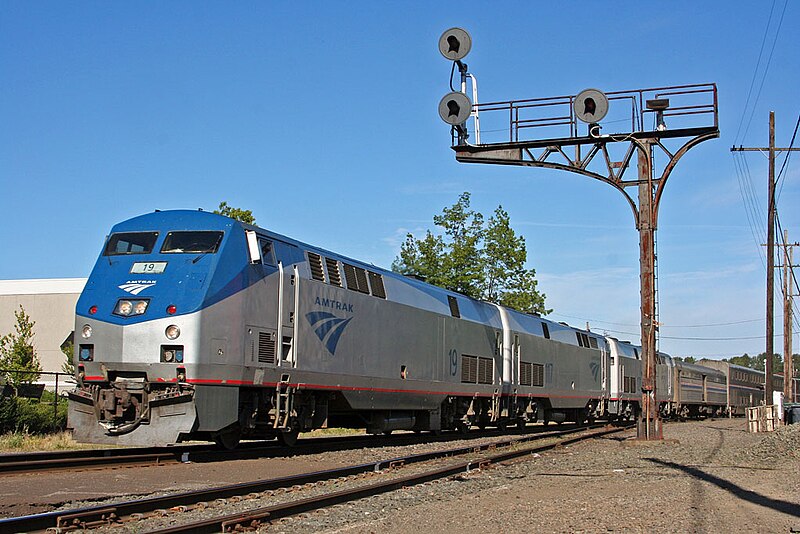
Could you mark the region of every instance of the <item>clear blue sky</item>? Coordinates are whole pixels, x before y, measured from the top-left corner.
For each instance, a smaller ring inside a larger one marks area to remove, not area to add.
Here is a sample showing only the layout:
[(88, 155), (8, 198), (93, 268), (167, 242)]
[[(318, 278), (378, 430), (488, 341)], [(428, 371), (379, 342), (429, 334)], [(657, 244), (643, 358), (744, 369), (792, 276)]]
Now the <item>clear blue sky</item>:
[[(388, 268), (406, 231), (420, 233), (432, 226), (432, 218), (464, 191), (472, 192), (473, 207), (488, 215), (499, 204), (510, 213), (512, 224), (527, 239), (529, 257), (554, 318), (638, 341), (638, 239), (630, 210), (620, 194), (605, 184), (558, 171), (458, 164), (452, 154), (448, 127), (437, 116), (438, 101), (449, 89), (450, 64), (439, 55), (436, 41), (443, 30), (458, 25), (471, 31), (474, 49), (466, 60), (479, 82), (481, 102), (574, 94), (589, 86), (611, 91), (696, 83), (718, 83), (721, 137), (690, 150), (671, 176), (662, 203), (658, 236), (661, 349), (672, 354), (722, 357), (764, 351), (764, 260), (757, 244), (765, 241), (766, 157), (755, 152), (744, 156), (760, 220), (752, 229), (730, 145), (766, 146), (768, 111), (777, 112), (777, 145), (788, 146), (798, 114), (800, 2), (758, 2), (499, 2), (495, 3), (363, 2), (4, 2), (0, 22), (0, 279), (87, 277), (108, 229), (116, 222), (156, 209), (216, 207), (221, 200), (253, 211), (259, 225)], [(781, 221), (793, 241), (800, 240), (800, 154), (789, 160), (779, 202)]]

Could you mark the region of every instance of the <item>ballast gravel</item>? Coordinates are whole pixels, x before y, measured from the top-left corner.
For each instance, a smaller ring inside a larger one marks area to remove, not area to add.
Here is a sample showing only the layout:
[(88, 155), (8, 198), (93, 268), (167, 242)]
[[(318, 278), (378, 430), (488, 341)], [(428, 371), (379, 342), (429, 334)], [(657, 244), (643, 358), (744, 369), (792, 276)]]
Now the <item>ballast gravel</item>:
[(722, 419), (669, 424), (665, 428), (665, 441), (654, 445), (632, 441), (633, 432), (576, 444), (507, 466), (501, 466), (368, 499), (295, 518), (287, 518), (261, 530), (265, 532), (392, 533), (551, 532), (800, 532), (800, 425), (789, 425), (771, 433), (749, 434), (743, 419)]

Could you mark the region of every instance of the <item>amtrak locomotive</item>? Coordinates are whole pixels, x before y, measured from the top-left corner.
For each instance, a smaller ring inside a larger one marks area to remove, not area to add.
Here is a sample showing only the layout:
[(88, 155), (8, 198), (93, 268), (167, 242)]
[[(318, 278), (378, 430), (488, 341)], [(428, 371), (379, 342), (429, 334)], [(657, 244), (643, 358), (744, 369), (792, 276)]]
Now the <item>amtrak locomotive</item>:
[[(113, 226), (77, 304), (75, 355), (79, 387), (70, 393), (69, 424), (79, 442), (158, 445), (200, 438), (231, 448), (241, 439), (277, 438), (290, 445), (302, 431), (331, 426), (366, 428), (368, 432), (465, 430), (471, 427), (524, 425), (530, 422), (628, 418), (636, 416), (641, 396), (641, 362), (638, 346), (474, 299), (323, 250), (223, 216), (200, 211), (165, 211), (140, 216)], [(684, 364), (659, 354), (657, 393), (664, 414), (691, 415), (722, 413), (729, 409), (726, 371)]]

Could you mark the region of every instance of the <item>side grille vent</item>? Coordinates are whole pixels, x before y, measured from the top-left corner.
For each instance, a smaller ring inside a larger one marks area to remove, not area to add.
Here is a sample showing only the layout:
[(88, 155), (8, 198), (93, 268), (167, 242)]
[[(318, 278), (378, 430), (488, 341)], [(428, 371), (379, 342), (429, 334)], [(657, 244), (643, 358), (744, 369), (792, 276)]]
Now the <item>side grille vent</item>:
[(358, 286), (357, 291), (364, 293), (369, 294), (369, 289), (366, 271), (364, 269), (356, 267), (355, 269)]
[(532, 364), (527, 362), (521, 362), (520, 367), (520, 380), (519, 378), (520, 385), (527, 386), (532, 386)]
[(623, 389), (625, 393), (636, 393), (636, 377), (629, 377), (625, 376), (624, 379)]
[(357, 286), (357, 281), (355, 273), (355, 268), (351, 265), (343, 263), (345, 278), (347, 285), (349, 289), (355, 289)]
[(307, 252), (312, 278), (321, 281), (325, 282), (322, 261), (322, 257), (318, 254), (311, 252)]
[(494, 384), (494, 358), (479, 357), (467, 355), (462, 355), (461, 363), (462, 367), (461, 378), (461, 383), (486, 384)]
[(582, 347), (589, 348), (590, 346), (589, 338), (587, 334), (580, 332), (576, 332), (577, 341), (579, 346)]
[(338, 262), (336, 260), (329, 258), (325, 258), (329, 282), (330, 284), (341, 287), (342, 283)]
[(480, 357), (478, 364), (478, 384), (492, 384), (494, 381), (494, 372), (493, 374), (494, 361), (492, 358), (488, 358)]
[(461, 365), (462, 363), (461, 383), (477, 383), (478, 371), (478, 358), (474, 356), (462, 355)]
[(544, 387), (544, 366), (540, 364), (532, 364), (532, 386), (540, 387)]
[(366, 271), (364, 269), (345, 263), (343, 263), (347, 288), (359, 292), (369, 294)]
[(460, 318), (460, 312), (457, 299), (453, 296), (448, 296), (448, 302), (450, 310), (451, 316), (456, 318)]
[(382, 277), (381, 275), (373, 272), (369, 272), (369, 276), (370, 284), (372, 291), (372, 295), (376, 297), (386, 299), (386, 294)]
[(259, 363), (276, 364), (276, 343), (273, 335), (268, 332), (259, 332), (258, 339), (259, 337), (258, 350), (258, 359)]

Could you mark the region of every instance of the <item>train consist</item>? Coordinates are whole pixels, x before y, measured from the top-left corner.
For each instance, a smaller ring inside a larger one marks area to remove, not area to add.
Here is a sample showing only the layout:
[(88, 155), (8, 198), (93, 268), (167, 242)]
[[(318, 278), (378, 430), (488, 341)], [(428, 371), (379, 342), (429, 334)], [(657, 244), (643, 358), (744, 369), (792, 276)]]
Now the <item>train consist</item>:
[[(553, 422), (635, 418), (641, 398), (641, 349), (632, 344), (467, 297), (215, 214), (184, 210), (149, 213), (115, 225), (77, 303), (75, 356), (79, 385), (70, 395), (68, 422), (77, 440), (98, 443), (158, 445), (200, 438), (231, 448), (241, 439), (276, 437), (290, 445), (301, 431), (330, 426), (365, 428), (368, 432), (465, 430), (471, 427), (522, 425), (537, 421)], [(760, 403), (764, 394), (753, 370), (716, 362), (692, 365), (658, 354), (657, 395), (664, 416), (718, 415)]]

